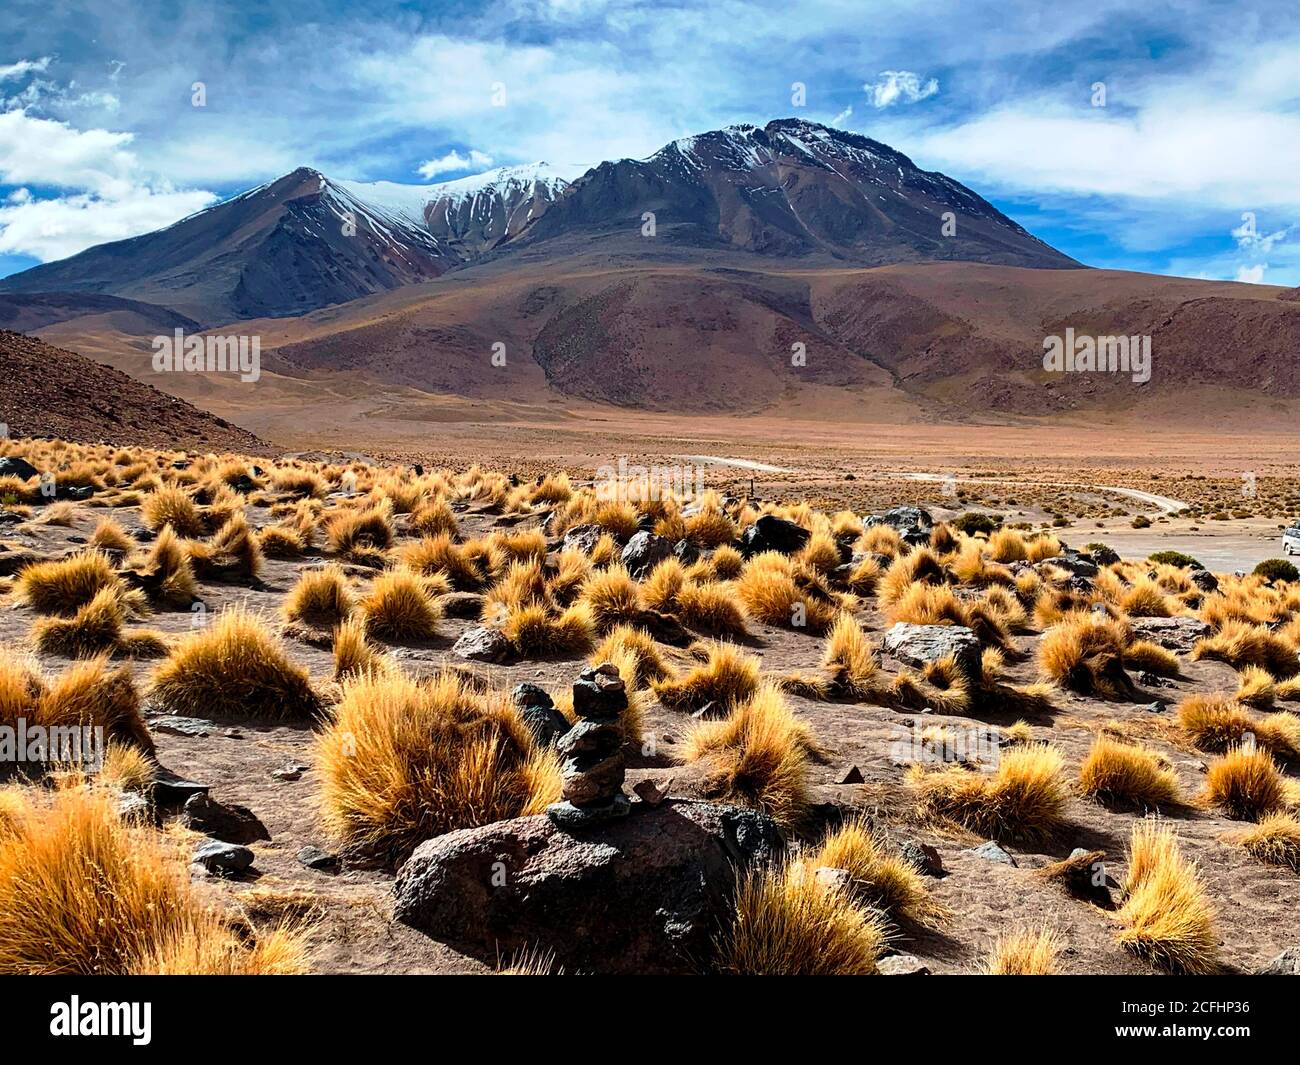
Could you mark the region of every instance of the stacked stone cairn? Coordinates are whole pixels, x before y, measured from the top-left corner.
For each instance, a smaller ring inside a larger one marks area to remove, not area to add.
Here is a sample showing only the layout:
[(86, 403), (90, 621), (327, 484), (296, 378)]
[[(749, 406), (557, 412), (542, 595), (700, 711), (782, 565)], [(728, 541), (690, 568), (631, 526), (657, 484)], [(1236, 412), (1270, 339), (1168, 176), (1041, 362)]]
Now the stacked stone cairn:
[(631, 808), (630, 799), (622, 792), (625, 772), (623, 715), (629, 706), (625, 686), (614, 665), (605, 663), (597, 667), (585, 669), (573, 686), (573, 710), (579, 721), (557, 741), (556, 748), (562, 758), (563, 800), (548, 807), (547, 814), (557, 826), (570, 831), (596, 826), (626, 816)]

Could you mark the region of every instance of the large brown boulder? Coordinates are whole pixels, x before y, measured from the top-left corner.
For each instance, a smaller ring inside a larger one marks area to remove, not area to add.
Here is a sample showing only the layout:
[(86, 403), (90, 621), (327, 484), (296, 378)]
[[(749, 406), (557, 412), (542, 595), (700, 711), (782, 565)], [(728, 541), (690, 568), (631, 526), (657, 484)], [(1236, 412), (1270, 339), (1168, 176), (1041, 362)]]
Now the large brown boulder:
[(670, 800), (654, 808), (638, 802), (629, 816), (581, 834), (566, 833), (545, 816), (532, 816), (449, 833), (421, 844), (399, 871), (395, 886), (395, 916), (461, 951), (492, 963), (526, 950), (551, 952), (568, 973), (691, 973), (708, 969), (718, 933), (730, 919), (738, 871), (777, 858), (785, 845), (773, 820), (752, 810), (687, 800)]

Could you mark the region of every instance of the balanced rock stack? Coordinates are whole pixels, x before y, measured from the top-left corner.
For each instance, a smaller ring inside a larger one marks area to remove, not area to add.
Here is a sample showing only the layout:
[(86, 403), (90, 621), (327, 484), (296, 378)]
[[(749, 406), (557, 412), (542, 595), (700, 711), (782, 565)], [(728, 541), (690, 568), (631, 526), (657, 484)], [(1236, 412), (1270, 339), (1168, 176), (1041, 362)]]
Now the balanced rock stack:
[(573, 830), (597, 825), (625, 816), (632, 805), (622, 790), (625, 774), (623, 715), (628, 706), (627, 691), (615, 665), (605, 664), (584, 670), (573, 687), (573, 710), (579, 721), (557, 741), (556, 748), (562, 758), (563, 801), (550, 805), (546, 813), (558, 827)]

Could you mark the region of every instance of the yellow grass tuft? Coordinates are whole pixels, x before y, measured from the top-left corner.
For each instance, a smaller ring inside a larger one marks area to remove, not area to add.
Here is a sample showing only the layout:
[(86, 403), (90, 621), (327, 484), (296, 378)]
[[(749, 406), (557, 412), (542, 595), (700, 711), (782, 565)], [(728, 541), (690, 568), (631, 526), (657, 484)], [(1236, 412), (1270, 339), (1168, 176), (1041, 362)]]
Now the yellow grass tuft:
[(733, 924), (721, 937), (718, 965), (722, 972), (740, 975), (873, 975), (887, 942), (884, 922), (877, 913), (855, 902), (845, 891), (828, 887), (817, 881), (802, 863), (794, 862), (782, 868), (751, 871), (740, 884), (735, 900), (736, 912)]
[(214, 716), (306, 719), (317, 714), (320, 703), (310, 684), (306, 670), (294, 664), (262, 620), (241, 606), (223, 610), (203, 629), (183, 640), (154, 672), (151, 683), (151, 698), (167, 712), (190, 716)]
[(1128, 851), (1129, 869), (1125, 884), (1126, 899), (1116, 916), (1122, 928), (1117, 938), (1123, 947), (1137, 956), (1175, 973), (1208, 974), (1218, 970), (1218, 940), (1214, 925), (1214, 913), (1195, 864), (1183, 857), (1173, 828), (1151, 819), (1134, 824)]
[(329, 832), (354, 856), (394, 866), (404, 860), (419, 843), (448, 831), (541, 812), (560, 795), (559, 765), (553, 752), (535, 749), (531, 733), (502, 693), (473, 691), (456, 673), (444, 672), (419, 683), (397, 671), (363, 674), (346, 682), (335, 716), (318, 740), (322, 817)]
[(1284, 780), (1268, 752), (1257, 748), (1241, 747), (1232, 749), (1210, 765), (1206, 775), (1206, 801), (1220, 808), (1232, 819), (1257, 821), (1263, 816), (1283, 808), (1287, 803), (1287, 790)]
[(359, 603), (359, 609), (365, 620), (367, 633), (373, 637), (390, 641), (427, 640), (437, 636), (441, 612), (425, 579), (410, 571), (399, 569), (385, 572), (376, 577), (368, 595)]
[(988, 975), (1036, 976), (1059, 974), (1058, 961), (1064, 943), (1059, 933), (1043, 925), (1039, 927), (1018, 929), (997, 938), (981, 970)]
[(1046, 744), (1029, 744), (1003, 753), (996, 771), (989, 774), (953, 767), (930, 773), (919, 763), (909, 770), (909, 784), (917, 791), (922, 814), (951, 819), (980, 834), (995, 838), (1037, 843), (1051, 840), (1063, 828), (1068, 789), (1062, 773), (1062, 758), (1056, 749)]
[(720, 642), (707, 643), (707, 660), (689, 671), (685, 675), (653, 683), (655, 693), (664, 706), (697, 709), (712, 701), (722, 710), (729, 709), (748, 699), (759, 689), (760, 665), (756, 657), (745, 653), (732, 644)]
[(1287, 867), (1300, 874), (1300, 822), (1291, 813), (1275, 812), (1262, 817), (1259, 821), (1234, 837), (1234, 841), (1260, 862)]
[(346, 574), (338, 565), (330, 565), (317, 569), (303, 571), (287, 595), (281, 607), (282, 614), (287, 621), (323, 627), (333, 627), (350, 617), (355, 605)]
[(808, 778), (809, 759), (821, 755), (809, 727), (795, 718), (776, 685), (765, 685), (731, 711), (727, 719), (696, 722), (684, 741), (684, 757), (689, 761), (705, 761), (711, 773), (703, 788), (710, 798), (751, 807), (765, 812), (785, 826), (796, 825), (805, 818), (809, 801)]
[(938, 923), (947, 917), (946, 910), (933, 899), (923, 877), (914, 866), (890, 850), (885, 840), (862, 818), (853, 818), (828, 835), (806, 861), (808, 868), (828, 867), (846, 870), (852, 878), (855, 898), (881, 911), (895, 924), (905, 921), (923, 925)]
[(1176, 805), (1180, 800), (1176, 776), (1164, 761), (1153, 753), (1099, 734), (1080, 769), (1080, 788), (1084, 794), (1110, 804), (1129, 804), (1144, 808)]

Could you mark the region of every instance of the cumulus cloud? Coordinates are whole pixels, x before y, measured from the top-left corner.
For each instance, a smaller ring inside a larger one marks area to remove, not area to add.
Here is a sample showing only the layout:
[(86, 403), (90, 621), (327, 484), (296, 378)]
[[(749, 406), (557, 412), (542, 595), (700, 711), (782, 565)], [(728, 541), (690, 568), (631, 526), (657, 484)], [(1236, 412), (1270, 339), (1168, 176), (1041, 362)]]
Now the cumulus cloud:
[(471, 169), (482, 170), (492, 166), (493, 158), (488, 154), (471, 149), (466, 156), (453, 149), (441, 157), (428, 160), (419, 166), (418, 173), (425, 178), (432, 178), (441, 174), (458, 172)]
[(1243, 265), (1239, 266), (1236, 273), (1235, 280), (1239, 282), (1258, 284), (1263, 283), (1264, 277), (1268, 264)]
[(902, 70), (898, 71), (889, 70), (881, 72), (877, 80), (863, 86), (875, 107), (879, 109), (886, 108), (898, 103), (915, 103), (937, 94), (939, 90), (939, 84), (936, 78), (931, 77), (923, 82), (921, 76), (911, 71)]
[[(216, 197), (205, 190), (177, 190), (165, 181), (156, 181), (144, 170), (131, 148), (132, 134), (99, 129), (80, 130), (65, 122), (33, 116), (20, 109), (0, 113), (0, 185), (17, 185), (0, 208), (0, 252), (26, 254), (45, 261), (62, 258), (99, 243), (129, 237), (165, 226), (212, 203)], [(30, 187), (64, 190), (59, 195), (38, 197)]]

